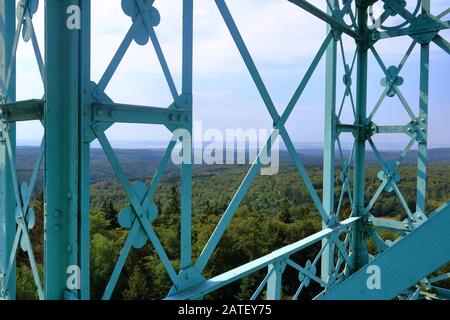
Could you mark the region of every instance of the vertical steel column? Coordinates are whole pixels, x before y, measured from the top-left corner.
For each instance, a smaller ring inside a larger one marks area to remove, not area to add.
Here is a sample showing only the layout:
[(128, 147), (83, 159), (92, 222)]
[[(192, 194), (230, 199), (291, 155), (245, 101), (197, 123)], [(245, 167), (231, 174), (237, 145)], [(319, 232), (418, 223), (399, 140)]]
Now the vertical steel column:
[(91, 0), (82, 0), (81, 5), (81, 25), (80, 54), (81, 58), (80, 69), (80, 78), (81, 80), (79, 89), (80, 97), (80, 121), (79, 125), (80, 141), (79, 191), (79, 206), (80, 210), (79, 223), (79, 240), (80, 246), (78, 259), (81, 270), (81, 284), (80, 299), (89, 300), (90, 296), (90, 225), (89, 221), (90, 213), (90, 170), (90, 138), (86, 135), (91, 123), (91, 93), (87, 90), (91, 80), (90, 76), (91, 66), (90, 56), (91, 24)]
[[(191, 111), (189, 125), (185, 128), (189, 131), (191, 139), (189, 146), (190, 150), (183, 149), (183, 152), (189, 152), (191, 156), (188, 164), (183, 161), (181, 168), (181, 243), (181, 271), (191, 267), (192, 254), (191, 241), (191, 217), (192, 205), (191, 201), (192, 195), (192, 112), (193, 98), (192, 94), (193, 88), (193, 6), (193, 0), (183, 0), (183, 51), (182, 90), (181, 96), (183, 108)], [(187, 144), (183, 143), (185, 149)]]
[[(426, 214), (426, 201), (425, 197), (426, 193), (427, 157), (427, 142), (428, 120), (428, 108), (429, 74), (429, 43), (425, 44), (421, 44), (420, 53), (420, 90), (419, 113), (419, 117), (426, 129), (425, 140), (418, 143), (418, 168), (417, 185), (416, 208), (416, 212), (419, 214)], [(430, 14), (430, 0), (422, 0), (422, 14)]]
[[(355, 123), (356, 127), (355, 138), (356, 139), (355, 148), (354, 181), (354, 206), (353, 210), (354, 216), (365, 217), (365, 201), (364, 197), (365, 185), (365, 152), (367, 136), (366, 137), (367, 88), (367, 64), (368, 60), (367, 27), (367, 7), (366, 0), (357, 0), (358, 26), (362, 40), (358, 40), (357, 45), (357, 83), (356, 106), (356, 116)], [(364, 233), (362, 225), (365, 219), (360, 219), (361, 223), (358, 223), (352, 238), (352, 253), (356, 268), (363, 266), (368, 262), (367, 243), (367, 238)]]
[[(6, 271), (16, 231), (15, 209), (16, 205), (12, 182), (6, 143), (3, 136), (0, 141), (0, 279)], [(8, 0), (0, 0), (0, 95), (1, 103), (6, 102), (6, 97), (9, 102), (16, 100), (15, 59), (11, 60), (12, 56), (15, 31), (16, 14), (15, 13), (15, 2)], [(6, 294), (4, 298), (11, 299), (15, 299), (15, 267), (14, 265), (10, 278)], [(9, 134), (13, 150), (15, 149), (15, 124), (8, 124)], [(10, 74), (9, 87), (6, 86), (8, 71), (11, 68)], [(2, 122), (0, 124), (2, 130), (8, 125)]]
[[(324, 146), (323, 177), (323, 206), (326, 213), (332, 225), (335, 220), (334, 205), (334, 198), (335, 188), (334, 184), (335, 166), (336, 119), (336, 77), (337, 43), (333, 38), (328, 47), (326, 53), (325, 95), (325, 123)], [(322, 246), (328, 246), (324, 250), (321, 259), (321, 276), (324, 281), (327, 281), (334, 271), (334, 246), (325, 239), (322, 242)], [(332, 28), (327, 23), (327, 34)], [(333, 11), (328, 7), (328, 14), (332, 15)], [(330, 227), (323, 223), (323, 228)], [(334, 8), (335, 2), (332, 3)]]
[(270, 275), (267, 283), (267, 287), (266, 298), (268, 300), (280, 300), (282, 296), (282, 285), (283, 265), (282, 263), (279, 259), (272, 264), (268, 266), (268, 272)]
[(45, 163), (46, 167), (45, 178), (45, 228), (44, 245), (45, 279), (45, 299), (63, 299), (74, 295), (74, 292), (68, 292), (66, 283), (68, 277), (66, 273), (69, 266), (78, 266), (78, 224), (79, 200), (78, 196), (79, 164), (79, 147), (80, 65), (80, 30), (68, 28), (69, 6), (79, 5), (81, 1), (67, 0), (54, 1), (47, 0), (45, 4), (46, 84), (45, 120), (46, 136)]

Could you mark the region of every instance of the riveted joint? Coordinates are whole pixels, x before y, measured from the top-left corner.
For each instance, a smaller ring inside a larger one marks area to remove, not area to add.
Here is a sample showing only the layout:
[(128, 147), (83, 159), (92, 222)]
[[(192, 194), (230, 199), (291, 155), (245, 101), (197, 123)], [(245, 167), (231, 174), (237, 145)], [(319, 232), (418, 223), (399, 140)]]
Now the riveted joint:
[(357, 47), (358, 51), (368, 51), (370, 48), (373, 42), (371, 41), (367, 35), (368, 34), (364, 34), (364, 35), (361, 39), (357, 41)]
[(427, 140), (427, 116), (423, 115), (419, 117), (410, 122), (407, 126), (407, 134), (413, 138), (418, 142), (426, 142)]
[(1, 122), (6, 123), (8, 122), (8, 117), (10, 116), (10, 112), (9, 111), (4, 109), (0, 109), (0, 118)]
[(370, 121), (364, 124), (356, 124), (356, 122), (353, 126), (354, 130), (353, 129), (353, 134), (356, 140), (360, 142), (365, 142), (377, 132), (377, 128), (376, 124)]
[(0, 94), (0, 104), (5, 104), (7, 102), (7, 98), (6, 95), (2, 94)]
[(368, 215), (365, 215), (360, 219), (359, 224), (357, 227), (360, 232), (369, 233), (373, 229), (374, 225), (372, 220), (370, 219), (369, 219)]
[[(335, 8), (332, 13), (331, 16), (333, 19), (343, 25), (346, 25), (342, 16), (342, 11), (338, 9), (340, 8)], [(342, 35), (342, 31), (334, 27), (331, 28), (333, 39), (336, 42), (340, 40)]]
[[(8, 290), (6, 289), (0, 289), (0, 299), (4, 299), (8, 297)], [(1, 279), (3, 283), (4, 274), (3, 274), (1, 275), (0, 276), (0, 281)]]
[(326, 224), (329, 228), (336, 226), (336, 225), (338, 222), (338, 221), (337, 217), (335, 213), (334, 213), (330, 215), (328, 220)]
[(370, 6), (374, 4), (377, 0), (356, 0), (356, 7), (359, 8), (365, 8)]
[(348, 96), (349, 96), (351, 91), (350, 91), (352, 84), (352, 76), (350, 71), (350, 67), (347, 63), (345, 66), (345, 72), (342, 80), (347, 90), (345, 91), (345, 95)]
[(432, 41), (439, 31), (443, 28), (443, 24), (437, 18), (433, 16), (428, 13), (421, 13), (415, 18), (408, 29), (410, 36), (419, 43), (423, 45), (428, 44)]
[(399, 69), (395, 66), (391, 66), (387, 69), (386, 76), (386, 77), (381, 80), (380, 83), (382, 86), (387, 88), (386, 95), (386, 96), (390, 97), (394, 97), (396, 93), (396, 88), (400, 86), (404, 83), (404, 79), (403, 78), (399, 76)]
[(283, 256), (275, 260), (273, 264), (272, 265), (276, 272), (280, 274), (281, 274), (285, 271), (288, 258), (288, 257)]
[(193, 100), (193, 96), (190, 94), (181, 94), (176, 100), (174, 104), (176, 108), (179, 108), (188, 109), (192, 108)]
[(373, 222), (370, 220), (368, 215), (367, 214), (363, 214), (356, 224), (356, 231), (362, 233), (369, 234), (370, 232), (373, 228)]

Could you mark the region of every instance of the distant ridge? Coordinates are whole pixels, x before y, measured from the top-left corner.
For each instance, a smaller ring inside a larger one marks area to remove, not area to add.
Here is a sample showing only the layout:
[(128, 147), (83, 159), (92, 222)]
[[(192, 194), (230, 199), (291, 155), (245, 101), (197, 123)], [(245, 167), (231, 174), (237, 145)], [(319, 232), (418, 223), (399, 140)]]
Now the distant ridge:
[[(165, 149), (170, 141), (164, 140), (155, 140), (151, 141), (139, 140), (111, 140), (110, 142), (114, 149)], [(322, 150), (323, 146), (322, 142), (308, 142), (294, 141), (293, 144), (297, 150)], [(381, 150), (393, 150), (391, 151), (402, 150), (406, 145), (406, 143), (396, 142), (382, 142), (376, 145)], [(17, 146), (24, 147), (38, 147), (42, 141), (34, 139), (18, 139)], [(446, 145), (429, 143), (429, 149), (450, 149), (450, 145)], [(353, 147), (351, 143), (342, 141), (342, 148), (345, 150), (349, 150)], [(96, 140), (92, 144), (93, 149), (102, 147)], [(280, 150), (286, 150), (285, 146), (280, 142)], [(203, 142), (204, 147), (210, 144), (212, 142)], [(249, 143), (246, 143), (246, 147), (248, 148)], [(199, 147), (194, 142), (195, 147)], [(412, 147), (413, 151), (416, 147)]]
[[(131, 149), (115, 149), (117, 156), (132, 163), (147, 162), (153, 162), (158, 163), (165, 151), (165, 147), (163, 148)], [(311, 149), (299, 149), (298, 152), (303, 162), (307, 165), (322, 165), (323, 149), (309, 148)], [(30, 165), (37, 154), (39, 148), (31, 146), (24, 147), (18, 146), (16, 155), (18, 165), (23, 164)], [(450, 163), (450, 148), (432, 148), (428, 150), (428, 159), (429, 163)], [(396, 160), (400, 154), (400, 150), (384, 150), (380, 149), (380, 153), (385, 161), (389, 161)], [(106, 160), (103, 150), (96, 148), (92, 148), (91, 157), (93, 163), (100, 161)], [(402, 163), (409, 164), (417, 162), (417, 150), (411, 150)], [(288, 152), (284, 150), (280, 150), (280, 161), (283, 165), (292, 163)], [(379, 164), (376, 158), (371, 150), (367, 150), (366, 154), (367, 164), (370, 165)], [(350, 154), (350, 150), (343, 150), (344, 159), (348, 160)], [(340, 162), (340, 156), (338, 151), (336, 151), (336, 160)]]

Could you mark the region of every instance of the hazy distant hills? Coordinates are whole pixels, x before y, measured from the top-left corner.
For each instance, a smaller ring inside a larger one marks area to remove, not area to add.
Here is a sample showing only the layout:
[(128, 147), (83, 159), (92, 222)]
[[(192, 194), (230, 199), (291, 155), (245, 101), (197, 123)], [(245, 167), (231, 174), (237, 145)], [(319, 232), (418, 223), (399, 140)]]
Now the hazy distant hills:
[[(160, 161), (164, 153), (164, 149), (116, 149), (117, 156), (128, 177), (133, 178), (152, 176)], [(114, 174), (110, 165), (102, 149), (91, 149), (91, 175), (92, 181), (98, 181), (111, 179)], [(38, 147), (17, 147), (17, 167), (19, 176), (27, 176), (31, 173), (38, 151)], [(315, 148), (313, 149), (301, 149), (298, 152), (303, 162), (306, 166), (314, 166), (318, 165), (322, 166), (322, 162), (323, 150)], [(428, 160), (430, 164), (439, 163), (450, 163), (450, 148), (438, 148), (428, 150)], [(381, 154), (385, 161), (390, 161), (398, 158), (400, 151), (393, 151), (381, 151)], [(403, 162), (405, 164), (415, 164), (417, 161), (417, 150), (411, 150)], [(287, 151), (280, 151), (280, 163), (286, 165), (293, 164)], [(379, 165), (372, 151), (367, 151), (366, 157), (368, 166)], [(176, 165), (170, 164), (167, 169), (166, 175), (175, 174)], [(347, 160), (351, 152), (344, 150), (344, 156)], [(336, 154), (338, 165), (341, 160), (338, 151)], [(219, 166), (210, 166), (212, 170)]]
[[(312, 165), (317, 164), (322, 164), (323, 150), (319, 149), (300, 149), (298, 152), (304, 163)], [(428, 159), (429, 163), (450, 163), (450, 148), (436, 148), (428, 150)], [(393, 161), (397, 159), (402, 151), (398, 150), (380, 151), (380, 154), (385, 161)], [(416, 150), (411, 150), (404, 159), (402, 163), (406, 164), (417, 163), (418, 151)], [(378, 161), (371, 149), (366, 152), (366, 158), (368, 165), (373, 165), (378, 164)], [(287, 163), (291, 162), (288, 152), (282, 151), (280, 154), (281, 163)], [(343, 153), (344, 159), (348, 160), (350, 156), (350, 151), (344, 149)], [(336, 150), (336, 160), (340, 161), (340, 156), (338, 150)]]

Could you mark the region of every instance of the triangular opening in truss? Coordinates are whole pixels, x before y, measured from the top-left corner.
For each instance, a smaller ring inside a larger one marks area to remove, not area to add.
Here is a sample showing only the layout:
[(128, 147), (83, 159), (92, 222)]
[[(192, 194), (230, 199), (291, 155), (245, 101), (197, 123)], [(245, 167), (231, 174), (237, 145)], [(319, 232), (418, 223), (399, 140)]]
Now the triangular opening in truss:
[[(160, 13), (162, 16), (160, 24), (154, 28), (162, 51), (170, 72), (171, 81), (170, 90), (151, 40), (142, 46), (132, 40), (120, 63), (111, 78), (105, 90), (108, 95), (114, 102), (159, 107), (169, 107), (181, 91), (181, 58), (179, 58), (182, 46), (181, 36), (173, 30), (181, 26), (181, 19), (167, 18), (175, 13), (165, 11)], [(120, 1), (111, 5), (108, 9), (120, 13), (112, 24), (109, 18), (103, 14), (93, 18), (92, 31), (92, 76), (94, 81), (99, 82), (131, 26), (133, 22), (121, 9)], [(102, 12), (102, 8), (93, 12)]]
[(353, 39), (342, 33), (341, 39), (337, 42), (336, 69), (336, 115), (340, 123), (345, 124), (353, 124), (355, 120), (356, 103), (357, 73), (356, 51), (356, 47)]
[(45, 55), (43, 41), (44, 37), (43, 16), (43, 6), (41, 5), (33, 16), (32, 21), (36, 39), (35, 47), (32, 39), (24, 43), (23, 34), (23, 26), (19, 39), (16, 55), (16, 101), (31, 99), (41, 99), (44, 94), (44, 86), (41, 72), (45, 73), (44, 69), (40, 70), (38, 59), (39, 55), (41, 55), (42, 63), (44, 64)]
[[(374, 216), (398, 220), (402, 220), (408, 217), (407, 212), (404, 206), (407, 206), (412, 214), (415, 212), (417, 163), (417, 151), (411, 151), (415, 146), (415, 142), (409, 145), (411, 149), (407, 152), (408, 148), (408, 141), (404, 141), (404, 137), (398, 134), (389, 134), (393, 136), (403, 137), (403, 142), (397, 144), (394, 148), (381, 150), (379, 139), (373, 139), (381, 157), (386, 168), (393, 168), (395, 165), (395, 173), (393, 178), (400, 193), (400, 197), (404, 199), (405, 204), (402, 204), (393, 184), (389, 183), (383, 190), (379, 197), (375, 202), (373, 207), (370, 211)], [(368, 165), (366, 175), (371, 187), (367, 188), (366, 193), (368, 195), (366, 199), (366, 206), (372, 199), (384, 180), (379, 179), (384, 175), (382, 167), (373, 150), (369, 150), (367, 156)], [(402, 145), (401, 149), (397, 145)], [(397, 180), (400, 176), (400, 181)], [(396, 163), (398, 160), (400, 164)]]
[[(450, 119), (450, 110), (446, 101), (450, 96), (448, 90), (448, 85), (447, 81), (443, 81), (442, 75), (450, 73), (450, 64), (445, 61), (448, 60), (448, 54), (439, 47), (433, 43), (430, 44), (430, 59), (433, 63), (430, 63), (430, 73), (429, 84), (430, 88), (429, 95), (429, 123), (433, 125), (428, 125), (428, 141), (430, 147), (449, 147), (449, 138), (450, 132), (447, 119)], [(448, 40), (449, 38), (450, 32), (448, 32), (446, 37), (444, 32), (442, 36)]]
[[(369, 62), (373, 67), (369, 69), (368, 86), (368, 115), (377, 125), (405, 125), (414, 119), (418, 114), (419, 97), (417, 93), (419, 90), (419, 80), (417, 76), (420, 72), (419, 45), (417, 44), (413, 47), (412, 39), (387, 39), (382, 45), (378, 44), (374, 45), (375, 50), (382, 62), (388, 73), (396, 72), (400, 69), (399, 77), (394, 80), (400, 84), (396, 86), (398, 92), (392, 88), (386, 92), (390, 87), (386, 85), (389, 79), (383, 71), (374, 55), (372, 51), (369, 56)], [(396, 119), (394, 124), (392, 119)], [(380, 105), (381, 99), (384, 99)]]

